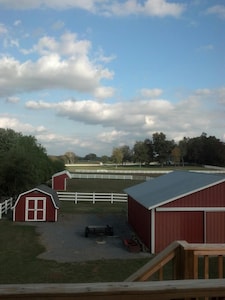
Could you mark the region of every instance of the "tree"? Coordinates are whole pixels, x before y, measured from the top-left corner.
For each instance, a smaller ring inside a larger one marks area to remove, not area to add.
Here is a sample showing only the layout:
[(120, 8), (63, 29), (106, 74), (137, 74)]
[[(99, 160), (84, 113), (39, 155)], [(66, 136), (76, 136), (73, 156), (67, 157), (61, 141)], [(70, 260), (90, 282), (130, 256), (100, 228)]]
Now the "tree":
[(153, 143), (154, 153), (161, 165), (162, 165), (170, 159), (171, 152), (175, 145), (174, 141), (172, 140), (173, 141), (166, 140), (166, 136), (164, 133), (160, 132), (161, 133), (154, 133), (153, 136)]
[(12, 130), (1, 129), (0, 132), (0, 195), (13, 196), (17, 195), (23, 191), (45, 182), (50, 179), (50, 178), (53, 173), (53, 166), (51, 161), (48, 157), (45, 150), (37, 141), (33, 136), (24, 136), (20, 133), (17, 133)]
[(181, 152), (179, 147), (177, 146), (175, 146), (172, 151), (171, 154), (173, 161), (175, 165), (179, 165), (181, 160)]
[(184, 166), (184, 158), (186, 157), (187, 153), (188, 142), (189, 140), (188, 138), (184, 137), (183, 140), (179, 141), (178, 145), (180, 150), (181, 161), (183, 166)]
[(85, 159), (83, 160), (94, 161), (98, 160), (97, 155), (94, 153), (90, 153), (88, 154), (83, 158)]
[(113, 148), (112, 157), (112, 161), (117, 164), (121, 164), (123, 160), (123, 153), (121, 149), (122, 148)]
[(147, 144), (142, 141), (136, 141), (136, 142), (133, 148), (133, 154), (134, 160), (135, 162), (139, 162), (141, 164), (145, 163), (149, 161), (149, 153), (148, 149)]
[(76, 153), (74, 153), (70, 151), (69, 151), (65, 153), (63, 157), (66, 164), (72, 164), (76, 162), (77, 158), (75, 154)]
[(188, 162), (198, 164), (205, 164), (223, 166), (225, 165), (225, 144), (218, 139), (214, 136), (209, 136), (208, 138), (206, 133), (202, 133), (201, 136), (192, 138), (191, 137), (188, 141), (186, 158)]
[(123, 154), (122, 164), (123, 162), (123, 164), (127, 162), (131, 162), (132, 160), (132, 151), (129, 146), (125, 145), (121, 147), (120, 148)]

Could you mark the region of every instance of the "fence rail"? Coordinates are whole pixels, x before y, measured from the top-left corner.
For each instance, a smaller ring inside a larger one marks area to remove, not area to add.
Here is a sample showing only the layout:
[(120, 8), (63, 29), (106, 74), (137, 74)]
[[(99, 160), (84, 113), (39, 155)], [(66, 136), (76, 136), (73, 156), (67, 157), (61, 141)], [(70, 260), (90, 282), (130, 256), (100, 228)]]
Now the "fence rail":
[(36, 300), (40, 299), (45, 300), (67, 300), (71, 299), (78, 300), (89, 300), (93, 299), (104, 300), (114, 300), (118, 299), (123, 300), (140, 300), (138, 299), (146, 300), (165, 299), (163, 300), (180, 299), (201, 299), (205, 297), (204, 299), (224, 299), (225, 291), (225, 279), (207, 279), (203, 280), (178, 280), (155, 282), (127, 282), (93, 283), (71, 284), (24, 284), (4, 285), (0, 285), (0, 300), (16, 300), (23, 299)]
[(1, 219), (3, 214), (7, 214), (8, 210), (10, 210), (12, 206), (12, 198), (8, 198), (10, 199), (6, 199), (4, 202), (0, 203), (0, 219)]
[(92, 202), (93, 204), (97, 202), (112, 202), (110, 203), (119, 202), (127, 202), (127, 198), (128, 198), (127, 194), (117, 193), (91, 193), (71, 192), (57, 192), (58, 196), (60, 201), (74, 201), (75, 205), (76, 204), (79, 202)]

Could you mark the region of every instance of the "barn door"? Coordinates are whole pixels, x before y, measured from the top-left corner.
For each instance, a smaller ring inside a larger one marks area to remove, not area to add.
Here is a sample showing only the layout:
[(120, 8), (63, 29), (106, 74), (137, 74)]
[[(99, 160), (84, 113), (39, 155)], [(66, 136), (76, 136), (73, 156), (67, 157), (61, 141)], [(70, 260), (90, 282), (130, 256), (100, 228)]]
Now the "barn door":
[(28, 221), (45, 221), (46, 219), (46, 198), (44, 197), (27, 197), (26, 199), (26, 203), (25, 220)]

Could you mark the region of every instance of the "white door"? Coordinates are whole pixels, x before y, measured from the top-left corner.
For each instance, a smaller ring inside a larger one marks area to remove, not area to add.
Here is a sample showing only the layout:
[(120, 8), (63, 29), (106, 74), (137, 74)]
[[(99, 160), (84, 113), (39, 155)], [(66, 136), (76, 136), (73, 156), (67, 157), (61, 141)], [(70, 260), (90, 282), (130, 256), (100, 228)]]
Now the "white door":
[(26, 221), (45, 221), (46, 219), (46, 198), (44, 197), (26, 197), (25, 218)]

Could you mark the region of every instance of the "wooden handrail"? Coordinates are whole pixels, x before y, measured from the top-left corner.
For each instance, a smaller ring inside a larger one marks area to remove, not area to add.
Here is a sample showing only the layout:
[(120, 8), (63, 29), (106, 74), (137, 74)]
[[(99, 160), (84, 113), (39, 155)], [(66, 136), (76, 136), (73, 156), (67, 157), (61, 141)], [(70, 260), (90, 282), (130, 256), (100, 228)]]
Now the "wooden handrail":
[(169, 261), (173, 260), (173, 272), (172, 276), (175, 280), (188, 279), (199, 279), (199, 260), (202, 256), (204, 262), (203, 267), (203, 278), (208, 279), (210, 274), (209, 265), (209, 259), (212, 257), (218, 257), (217, 264), (218, 274), (218, 278), (223, 278), (223, 257), (225, 257), (225, 244), (190, 244), (185, 241), (175, 241), (156, 256), (150, 261), (125, 280), (126, 282), (133, 281), (145, 281), (150, 280), (152, 275), (159, 271), (159, 280), (163, 280), (163, 268)]
[(80, 300), (88, 300), (92, 299), (105, 300), (115, 300), (119, 298), (121, 300), (140, 300), (138, 299), (147, 300), (160, 299), (165, 300), (178, 299), (206, 297), (223, 297), (225, 294), (225, 279), (212, 279), (208, 280), (186, 280), (154, 282), (119, 282), (107, 283), (63, 284), (44, 284), (0, 285), (0, 300), (14, 300), (23, 299), (36, 300), (40, 299), (45, 300), (67, 300), (71, 299)]

